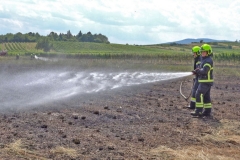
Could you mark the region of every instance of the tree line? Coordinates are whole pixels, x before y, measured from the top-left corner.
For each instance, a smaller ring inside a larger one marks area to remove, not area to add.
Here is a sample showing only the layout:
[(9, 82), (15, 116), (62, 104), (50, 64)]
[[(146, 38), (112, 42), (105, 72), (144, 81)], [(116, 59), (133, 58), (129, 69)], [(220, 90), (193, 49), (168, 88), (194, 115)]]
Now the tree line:
[(50, 32), (47, 36), (43, 36), (38, 33), (35, 33), (31, 32), (23, 34), (21, 32), (15, 33), (17, 34), (8, 33), (5, 35), (0, 35), (0, 43), (9, 42), (32, 42), (51, 41), (65, 41), (82, 42), (86, 42), (105, 43), (110, 43), (105, 35), (99, 34), (93, 34), (90, 32), (85, 33), (83, 34), (80, 30), (79, 33), (77, 35), (73, 35), (69, 29), (67, 32), (68, 33), (61, 33), (59, 34), (55, 32)]

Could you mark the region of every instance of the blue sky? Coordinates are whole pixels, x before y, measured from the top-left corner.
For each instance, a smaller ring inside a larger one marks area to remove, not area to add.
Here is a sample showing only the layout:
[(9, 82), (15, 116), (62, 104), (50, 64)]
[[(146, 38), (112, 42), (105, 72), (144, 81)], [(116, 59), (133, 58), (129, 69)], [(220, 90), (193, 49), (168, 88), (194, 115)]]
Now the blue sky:
[(81, 30), (83, 34), (89, 31), (93, 34), (101, 34), (106, 35), (111, 43), (127, 44), (155, 44), (180, 40), (187, 38), (209, 38), (221, 40), (232, 40), (230, 41), (240, 40), (240, 0), (233, 0), (229, 2), (222, 0), (133, 0), (10, 0), (1, 0), (0, 7), (0, 34), (13, 33), (22, 32), (20, 33), (37, 32), (41, 35), (46, 35), (53, 31), (57, 33), (66, 33), (69, 29), (74, 36)]

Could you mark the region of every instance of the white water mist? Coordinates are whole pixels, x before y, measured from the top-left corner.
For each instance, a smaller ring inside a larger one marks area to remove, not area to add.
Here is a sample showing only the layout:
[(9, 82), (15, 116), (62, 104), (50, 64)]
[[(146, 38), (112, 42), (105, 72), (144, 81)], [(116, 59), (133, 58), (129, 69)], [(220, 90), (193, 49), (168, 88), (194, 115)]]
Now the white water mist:
[[(138, 85), (160, 81), (183, 77), (192, 74), (189, 72), (126, 72), (95, 72), (81, 71), (77, 72), (71, 71), (57, 71), (46, 70), (42, 71), (34, 71), (15, 74), (6, 73), (5, 75), (0, 78), (1, 81), (0, 86), (0, 93), (1, 107), (6, 107), (10, 106), (12, 107), (21, 105), (23, 106), (31, 104), (32, 105), (52, 101), (69, 97), (76, 95), (80, 96), (84, 94), (95, 93), (107, 90), (112, 90), (123, 87), (128, 86)], [(9, 79), (7, 81), (3, 79)]]

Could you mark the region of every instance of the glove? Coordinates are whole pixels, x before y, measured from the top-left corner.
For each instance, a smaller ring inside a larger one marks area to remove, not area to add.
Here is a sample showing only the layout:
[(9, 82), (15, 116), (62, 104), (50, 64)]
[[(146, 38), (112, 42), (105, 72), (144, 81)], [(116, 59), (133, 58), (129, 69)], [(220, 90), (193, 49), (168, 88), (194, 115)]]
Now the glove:
[(196, 69), (192, 71), (193, 75), (196, 75), (198, 72), (199, 68), (196, 68)]

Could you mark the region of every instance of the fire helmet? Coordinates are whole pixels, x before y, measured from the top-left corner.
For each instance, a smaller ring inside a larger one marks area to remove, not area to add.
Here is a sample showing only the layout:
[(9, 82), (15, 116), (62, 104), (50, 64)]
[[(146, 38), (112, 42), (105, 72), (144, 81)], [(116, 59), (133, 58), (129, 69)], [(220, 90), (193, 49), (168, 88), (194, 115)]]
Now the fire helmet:
[(198, 46), (194, 46), (192, 49), (192, 53), (196, 53), (198, 57), (200, 54), (200, 49), (202, 49)]
[(203, 44), (201, 47), (200, 52), (206, 51), (208, 56), (212, 54), (212, 50), (211, 46), (207, 44)]

